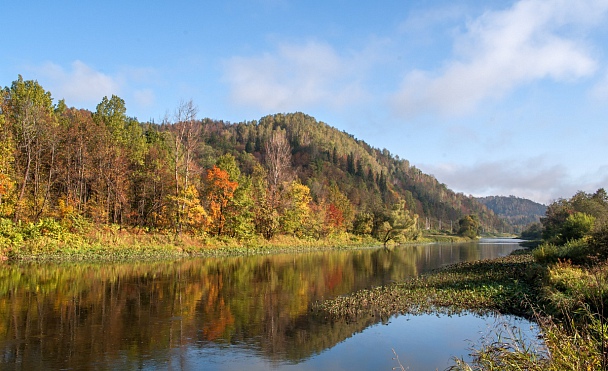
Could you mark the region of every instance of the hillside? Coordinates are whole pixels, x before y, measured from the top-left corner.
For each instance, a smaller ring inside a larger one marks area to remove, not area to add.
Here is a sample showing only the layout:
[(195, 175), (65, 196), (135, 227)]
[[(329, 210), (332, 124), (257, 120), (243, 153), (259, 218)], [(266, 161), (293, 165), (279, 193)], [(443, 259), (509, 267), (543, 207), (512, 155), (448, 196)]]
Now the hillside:
[(0, 92), (0, 216), (15, 223), (59, 221), (70, 228), (83, 222), (191, 235), (245, 239), (261, 236), (270, 240), (275, 234), (314, 239), (345, 233), (387, 239), (395, 227), (413, 232), (408, 238), (417, 238), (421, 229), (455, 231), (459, 219), (468, 214), (477, 214), (482, 230), (488, 232), (505, 230), (506, 224), (487, 207), (473, 198), (455, 192), (386, 149), (377, 149), (304, 113), (267, 115), (256, 121), (230, 123), (219, 120), (197, 118), (197, 110), (191, 101), (180, 104), (173, 118), (162, 123), (142, 122), (128, 116), (124, 101), (116, 96), (104, 97), (94, 112), (69, 107), (62, 101), (54, 103), (51, 95), (35, 81), (25, 81), (22, 76)]
[(408, 208), (419, 215), (420, 228), (449, 229), (450, 223), (455, 224), (459, 218), (470, 213), (478, 215), (484, 228), (490, 231), (503, 229), (505, 223), (485, 206), (472, 197), (451, 190), (432, 176), (424, 173), (407, 161), (391, 154), (389, 150), (375, 148), (347, 133), (336, 129), (303, 113), (267, 115), (258, 121), (237, 123), (233, 124), (210, 120), (205, 120), (206, 134), (205, 141), (210, 148), (231, 152), (238, 158), (243, 158), (246, 153), (261, 161), (264, 155), (264, 144), (275, 130), (285, 131), (292, 149), (293, 169), (302, 183), (309, 186), (315, 199), (321, 196), (328, 186), (335, 185), (345, 194), (358, 211), (371, 211), (380, 206), (387, 207), (401, 197), (405, 200)]
[(490, 196), (486, 197), (476, 198), (479, 202), (485, 205), (497, 215), (503, 217), (510, 225), (518, 227), (524, 227), (532, 223), (539, 222), (541, 217), (545, 216), (547, 206), (535, 202), (527, 199), (520, 198), (513, 196), (506, 197), (504, 196)]

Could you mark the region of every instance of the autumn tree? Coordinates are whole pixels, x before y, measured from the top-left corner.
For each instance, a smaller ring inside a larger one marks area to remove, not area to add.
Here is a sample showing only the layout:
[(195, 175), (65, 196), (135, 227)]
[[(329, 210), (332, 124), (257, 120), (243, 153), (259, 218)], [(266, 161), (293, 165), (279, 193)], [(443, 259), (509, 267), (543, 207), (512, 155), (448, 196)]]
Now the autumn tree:
[(190, 185), (192, 174), (196, 169), (194, 158), (199, 143), (202, 130), (201, 124), (196, 118), (198, 110), (191, 99), (187, 102), (181, 102), (176, 110), (173, 123), (170, 127), (173, 137), (173, 158), (174, 192), (175, 196), (173, 199), (176, 203), (173, 208), (175, 209), (175, 230), (178, 234), (181, 232), (183, 220), (179, 217), (183, 214), (184, 205), (179, 203), (181, 191), (187, 189)]
[(252, 183), (253, 213), (253, 219), (256, 232), (258, 233), (267, 239), (271, 239), (276, 233), (279, 227), (279, 214), (277, 209), (273, 204), (271, 197), (271, 192), (268, 186), (268, 175), (266, 169), (260, 165), (255, 165), (251, 179)]
[[(19, 75), (18, 80), (14, 81), (11, 86), (4, 89), (3, 96), (2, 112), (5, 122), (10, 128), (14, 144), (14, 162), (17, 187), (17, 195), (13, 218), (17, 220), (21, 219), (26, 206), (29, 206), (28, 218), (38, 218), (47, 204), (51, 185), (54, 178), (56, 141), (54, 141), (55, 121), (51, 94), (43, 89), (37, 81), (25, 80)], [(25, 200), (28, 195), (29, 203)]]
[(57, 184), (59, 192), (57, 196), (57, 215), (62, 218), (79, 214), (84, 216), (89, 195), (88, 190), (96, 173), (92, 163), (92, 153), (96, 150), (91, 147), (89, 138), (96, 137), (95, 126), (90, 111), (66, 107), (64, 102), (60, 101), (57, 106), (56, 113), (60, 130), (58, 165)]
[(4, 114), (6, 110), (4, 107), (5, 100), (3, 95), (8, 94), (4, 90), (0, 90), (0, 217), (7, 217), (11, 215), (13, 211), (12, 209), (13, 203), (11, 199), (13, 195), (14, 188), (13, 171), (12, 161), (14, 152), (14, 146), (10, 129), (6, 121)]
[(346, 195), (342, 193), (337, 185), (333, 184), (329, 189), (328, 196), (328, 200), (329, 204), (328, 209), (328, 222), (332, 224), (332, 226), (338, 230), (343, 231), (351, 230), (354, 219), (354, 210), (352, 204)]
[(241, 239), (248, 237), (254, 232), (253, 211), (254, 203), (252, 181), (248, 176), (241, 174), (240, 170), (235, 157), (230, 154), (226, 154), (219, 157), (215, 165), (228, 173), (228, 179), (232, 182), (236, 182), (238, 185), (234, 191), (233, 197), (229, 199), (224, 209), (225, 221), (225, 225), (222, 231), (228, 236)]
[(283, 195), (282, 206), (280, 213), (280, 223), (283, 233), (292, 235), (303, 238), (310, 214), (310, 208), (309, 206), (312, 199), (310, 195), (310, 190), (307, 186), (303, 185), (298, 181), (292, 181), (286, 189)]
[(209, 209), (211, 220), (211, 229), (215, 235), (222, 235), (226, 220), (226, 211), (228, 204), (234, 196), (234, 193), (239, 183), (230, 180), (227, 172), (216, 166), (207, 170), (206, 181), (206, 193), (209, 204)]
[(96, 197), (95, 201), (94, 214), (97, 219), (113, 223), (123, 223), (125, 217), (129, 211), (131, 193), (133, 189), (133, 176), (134, 166), (142, 161), (144, 141), (143, 133), (138, 123), (126, 115), (126, 108), (124, 100), (113, 94), (111, 98), (106, 97), (96, 106), (96, 111), (93, 115), (93, 119), (98, 128), (98, 136), (94, 138), (94, 165), (98, 173), (94, 185)]

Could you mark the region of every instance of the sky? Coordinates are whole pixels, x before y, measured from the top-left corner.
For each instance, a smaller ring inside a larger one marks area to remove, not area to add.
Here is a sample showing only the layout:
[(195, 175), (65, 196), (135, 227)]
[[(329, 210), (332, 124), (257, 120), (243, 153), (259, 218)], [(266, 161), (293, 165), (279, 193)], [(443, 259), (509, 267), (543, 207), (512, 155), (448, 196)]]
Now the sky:
[(425, 0), (387, 0), (365, 1), (328, 0), (168, 1), (53, 1), (7, 1), (1, 6), (3, 35), (0, 39), (0, 86), (10, 86), (21, 74), (25, 80), (37, 80), (57, 101), (65, 98), (66, 105), (94, 110), (104, 96), (117, 95), (126, 101), (127, 114), (141, 121), (171, 119), (181, 102), (192, 100), (198, 108), (198, 116), (231, 122), (252, 121), (273, 113), (304, 112), (375, 147), (386, 150), (435, 177), (454, 191), (475, 196), (512, 195), (547, 204), (560, 198), (569, 198), (578, 191), (592, 192), (608, 184), (608, 0), (431, 1)]

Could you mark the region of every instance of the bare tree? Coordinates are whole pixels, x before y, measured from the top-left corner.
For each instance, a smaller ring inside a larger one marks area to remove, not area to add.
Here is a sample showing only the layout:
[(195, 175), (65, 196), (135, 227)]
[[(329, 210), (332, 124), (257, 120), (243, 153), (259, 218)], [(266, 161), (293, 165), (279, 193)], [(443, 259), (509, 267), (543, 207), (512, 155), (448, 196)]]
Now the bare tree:
[(272, 136), (265, 146), (265, 160), (268, 170), (268, 178), (269, 186), (272, 191), (276, 191), (283, 183), (291, 180), (293, 176), (291, 170), (291, 148), (287, 140), (285, 132), (280, 130), (274, 131), (273, 132)]
[(177, 211), (177, 218), (176, 223), (177, 233), (181, 232), (181, 215), (184, 205), (180, 203), (180, 192), (187, 189), (189, 185), (190, 177), (193, 166), (193, 155), (199, 143), (202, 129), (200, 123), (195, 119), (199, 109), (194, 105), (192, 99), (187, 102), (181, 102), (175, 113), (173, 130), (174, 134), (174, 168), (175, 196)]

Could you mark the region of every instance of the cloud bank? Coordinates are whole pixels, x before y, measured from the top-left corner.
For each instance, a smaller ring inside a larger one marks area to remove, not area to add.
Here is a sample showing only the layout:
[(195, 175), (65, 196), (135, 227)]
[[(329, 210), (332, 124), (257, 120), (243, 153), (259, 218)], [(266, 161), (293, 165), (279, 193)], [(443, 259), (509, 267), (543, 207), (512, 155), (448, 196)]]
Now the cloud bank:
[(454, 59), (446, 62), (440, 72), (415, 70), (406, 74), (397, 93), (393, 97), (393, 108), (400, 115), (410, 117), (427, 112), (438, 112), (444, 115), (457, 115), (472, 112), (483, 100), (502, 97), (518, 87), (535, 80), (548, 78), (557, 81), (571, 81), (592, 75), (599, 67), (591, 49), (576, 31), (600, 21), (608, 9), (608, 1), (567, 1), (522, 0), (506, 10), (486, 12), (482, 16), (467, 24), (466, 29), (456, 40)]
[(608, 183), (608, 167), (602, 167), (593, 173), (582, 176), (576, 179), (572, 179), (567, 168), (562, 165), (549, 163), (546, 158), (541, 156), (532, 158), (522, 161), (507, 159), (500, 161), (479, 162), (471, 165), (460, 165), (445, 163), (437, 165), (421, 165), (420, 168), (424, 171), (432, 174), (441, 182), (447, 184), (452, 189), (476, 196), (503, 195), (515, 195), (533, 200), (541, 203), (548, 204), (560, 198), (569, 198), (578, 191), (594, 192)]

